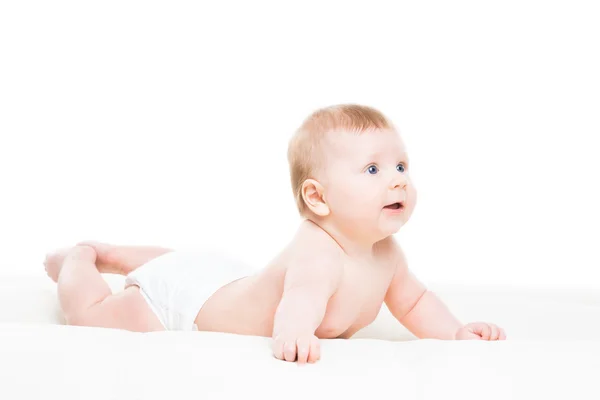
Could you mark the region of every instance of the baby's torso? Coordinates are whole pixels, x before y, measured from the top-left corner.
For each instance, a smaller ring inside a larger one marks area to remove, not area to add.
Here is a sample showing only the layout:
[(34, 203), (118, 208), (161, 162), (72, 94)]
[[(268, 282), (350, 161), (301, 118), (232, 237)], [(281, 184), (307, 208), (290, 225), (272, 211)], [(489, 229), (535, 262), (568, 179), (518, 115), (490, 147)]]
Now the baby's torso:
[(390, 265), (382, 259), (360, 262), (347, 257), (344, 261), (342, 281), (338, 289), (329, 301), (325, 317), (316, 332), (317, 337), (330, 338), (338, 337), (343, 338), (349, 338), (361, 329), (373, 322), (379, 313), (394, 272)]
[[(218, 331), (271, 337), (275, 312), (283, 294), (284, 276), (296, 249), (293, 244), (284, 251), (263, 270), (255, 275), (236, 281), (218, 290), (203, 306), (195, 320), (199, 330)], [(388, 261), (388, 255), (382, 252), (368, 261), (357, 261), (345, 255), (340, 258), (343, 273), (338, 289), (330, 299), (326, 312), (321, 324), (315, 334), (321, 338), (348, 338), (372, 322), (378, 315), (394, 273), (394, 265)]]

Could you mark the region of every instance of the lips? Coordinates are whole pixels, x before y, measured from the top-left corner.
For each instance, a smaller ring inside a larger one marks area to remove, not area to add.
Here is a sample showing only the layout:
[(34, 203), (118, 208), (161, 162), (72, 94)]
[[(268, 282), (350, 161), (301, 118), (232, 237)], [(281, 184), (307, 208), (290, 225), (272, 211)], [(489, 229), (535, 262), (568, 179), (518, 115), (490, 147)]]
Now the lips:
[(404, 208), (404, 204), (400, 202), (396, 202), (385, 206), (384, 209), (395, 210), (400, 210)]

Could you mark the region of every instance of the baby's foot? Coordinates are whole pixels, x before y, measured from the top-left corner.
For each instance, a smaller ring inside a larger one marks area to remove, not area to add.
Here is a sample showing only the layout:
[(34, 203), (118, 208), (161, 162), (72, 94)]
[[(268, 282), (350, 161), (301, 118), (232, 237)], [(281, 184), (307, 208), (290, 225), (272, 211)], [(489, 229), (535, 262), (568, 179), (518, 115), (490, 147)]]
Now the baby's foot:
[(96, 254), (93, 248), (89, 246), (75, 246), (68, 248), (63, 248), (48, 254), (46, 256), (44, 263), (45, 269), (47, 274), (54, 282), (58, 282), (59, 277), (65, 261), (69, 256), (71, 260), (83, 257), (87, 260), (94, 262), (96, 261)]
[(64, 248), (47, 254), (44, 263), (45, 269), (48, 276), (55, 282), (57, 282), (64, 260), (72, 248)]
[(112, 257), (114, 246), (109, 244), (95, 241), (84, 241), (77, 244), (79, 246), (87, 246), (91, 247), (96, 251), (97, 257), (96, 262), (96, 266), (99, 272), (103, 273), (116, 274), (123, 274), (122, 268), (118, 264)]

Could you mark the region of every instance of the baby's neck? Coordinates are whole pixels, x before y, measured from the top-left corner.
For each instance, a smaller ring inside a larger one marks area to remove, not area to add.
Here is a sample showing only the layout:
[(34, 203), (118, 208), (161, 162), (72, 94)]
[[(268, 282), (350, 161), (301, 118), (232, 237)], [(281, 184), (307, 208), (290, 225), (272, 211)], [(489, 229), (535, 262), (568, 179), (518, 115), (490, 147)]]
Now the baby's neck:
[(374, 247), (376, 241), (354, 235), (350, 232), (347, 232), (337, 226), (326, 221), (311, 220), (310, 221), (318, 226), (330, 236), (340, 247), (345, 253), (354, 258), (368, 258), (372, 256)]

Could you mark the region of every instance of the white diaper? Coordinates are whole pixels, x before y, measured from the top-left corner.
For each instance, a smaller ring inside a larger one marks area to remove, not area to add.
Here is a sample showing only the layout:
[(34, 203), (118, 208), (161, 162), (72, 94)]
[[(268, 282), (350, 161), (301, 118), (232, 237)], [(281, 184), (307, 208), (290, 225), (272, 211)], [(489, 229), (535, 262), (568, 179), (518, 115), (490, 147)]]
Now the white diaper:
[(174, 251), (167, 253), (152, 260), (141, 266), (126, 276), (125, 287), (134, 285), (139, 287), (141, 293), (166, 330), (180, 330), (185, 331), (198, 330), (194, 322), (197, 315), (203, 305), (218, 289), (235, 280), (251, 275), (253, 271), (247, 266), (240, 262), (215, 253), (191, 252)]

